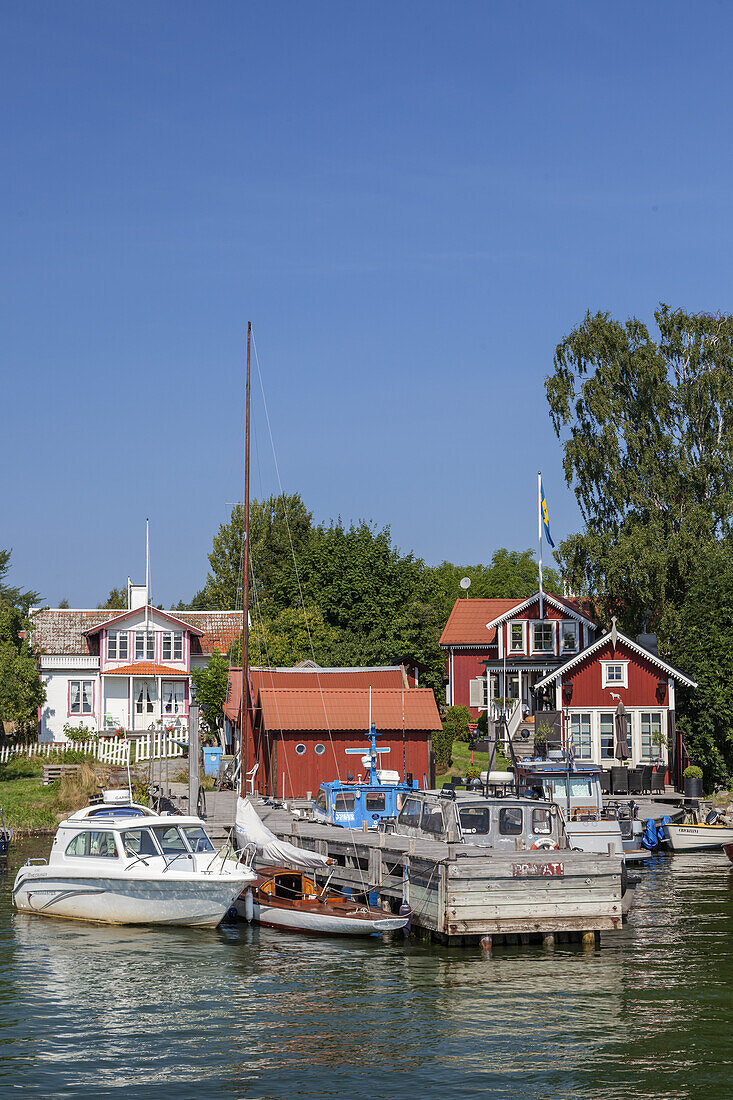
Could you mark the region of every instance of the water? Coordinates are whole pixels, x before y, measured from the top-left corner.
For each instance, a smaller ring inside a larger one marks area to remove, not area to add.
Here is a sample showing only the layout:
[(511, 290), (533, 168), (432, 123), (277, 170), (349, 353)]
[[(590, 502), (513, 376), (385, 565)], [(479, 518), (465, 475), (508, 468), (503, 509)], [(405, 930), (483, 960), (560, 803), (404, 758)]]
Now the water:
[(733, 868), (721, 853), (660, 858), (644, 871), (631, 921), (622, 933), (605, 936), (602, 948), (588, 952), (579, 947), (502, 949), (485, 958), (480, 951), (370, 940), (343, 942), (235, 925), (212, 931), (105, 928), (14, 913), (10, 904), (10, 888), (20, 861), (49, 851), (50, 840), (18, 843), (0, 883), (0, 1096), (208, 1098), (395, 1097), (660, 1098), (709, 1097), (728, 1088), (733, 1057)]

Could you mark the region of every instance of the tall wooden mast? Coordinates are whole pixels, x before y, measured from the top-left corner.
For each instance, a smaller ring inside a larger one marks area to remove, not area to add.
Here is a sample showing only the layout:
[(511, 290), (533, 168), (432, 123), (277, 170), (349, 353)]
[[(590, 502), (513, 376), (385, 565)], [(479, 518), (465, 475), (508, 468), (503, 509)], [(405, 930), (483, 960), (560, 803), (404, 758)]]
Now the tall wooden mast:
[(244, 799), (247, 794), (247, 770), (248, 764), (247, 739), (247, 727), (249, 708), (248, 653), (249, 619), (249, 478), (250, 452), (250, 366), (251, 322), (248, 322), (247, 337), (245, 410), (245, 460), (244, 483), (244, 518), (242, 586), (243, 591), (242, 646), (242, 667), (240, 711), (241, 717), (241, 772), (240, 785), (241, 795)]

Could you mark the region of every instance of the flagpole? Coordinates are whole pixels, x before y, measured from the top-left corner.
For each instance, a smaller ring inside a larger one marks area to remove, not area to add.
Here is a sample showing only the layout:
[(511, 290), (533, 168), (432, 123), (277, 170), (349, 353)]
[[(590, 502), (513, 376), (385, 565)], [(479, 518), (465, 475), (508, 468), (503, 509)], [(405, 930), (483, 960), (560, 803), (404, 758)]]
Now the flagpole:
[(544, 617), (543, 596), (542, 548), (542, 520), (541, 497), (541, 472), (538, 472), (538, 480), (537, 484), (538, 490), (538, 550), (539, 588), (539, 615), (541, 621)]

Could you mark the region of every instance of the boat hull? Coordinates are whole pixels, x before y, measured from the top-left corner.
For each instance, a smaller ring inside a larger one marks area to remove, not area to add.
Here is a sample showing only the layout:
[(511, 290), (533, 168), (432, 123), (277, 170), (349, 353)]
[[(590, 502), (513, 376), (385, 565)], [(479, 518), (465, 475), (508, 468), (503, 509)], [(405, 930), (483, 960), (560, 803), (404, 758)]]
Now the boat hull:
[(15, 906), (21, 912), (110, 924), (146, 924), (214, 927), (220, 922), (243, 889), (254, 880), (252, 873), (218, 875), (187, 875), (125, 878), (109, 876), (105, 878), (81, 874), (64, 874), (51, 867), (23, 867), (19, 873), (12, 893)]
[[(303, 932), (332, 935), (365, 936), (399, 930), (405, 927), (407, 919), (402, 917), (367, 915), (360, 917), (355, 914), (336, 914), (325, 911), (320, 913), (264, 904), (255, 900), (253, 919), (258, 923), (271, 927)], [(364, 907), (368, 915), (369, 910)]]
[(687, 851), (713, 849), (733, 844), (733, 829), (723, 826), (698, 824), (700, 825), (666, 824), (663, 828), (665, 840), (669, 847), (674, 851)]

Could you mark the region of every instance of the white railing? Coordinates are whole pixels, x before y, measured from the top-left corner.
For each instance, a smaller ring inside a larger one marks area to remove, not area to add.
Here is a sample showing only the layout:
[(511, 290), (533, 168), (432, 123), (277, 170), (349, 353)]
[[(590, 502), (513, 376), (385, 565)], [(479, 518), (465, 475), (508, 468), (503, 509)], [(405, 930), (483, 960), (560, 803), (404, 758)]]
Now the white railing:
[(184, 729), (169, 733), (165, 731), (151, 731), (132, 738), (100, 736), (87, 741), (65, 742), (38, 742), (27, 744), (7, 745), (0, 748), (0, 764), (6, 763), (15, 756), (46, 757), (54, 753), (69, 750), (90, 754), (101, 763), (111, 766), (123, 766), (134, 763), (162, 759), (180, 758), (186, 755), (188, 750), (188, 731)]
[(154, 759), (176, 758), (184, 756), (187, 752), (188, 742), (188, 731), (176, 731), (170, 734), (164, 732), (152, 732), (140, 738), (135, 738), (132, 743), (135, 747), (135, 762), (141, 762)]

